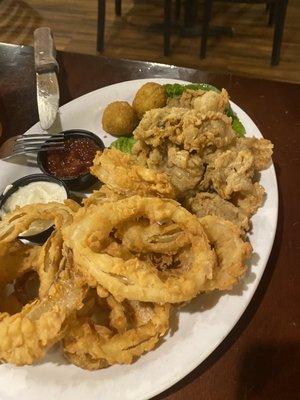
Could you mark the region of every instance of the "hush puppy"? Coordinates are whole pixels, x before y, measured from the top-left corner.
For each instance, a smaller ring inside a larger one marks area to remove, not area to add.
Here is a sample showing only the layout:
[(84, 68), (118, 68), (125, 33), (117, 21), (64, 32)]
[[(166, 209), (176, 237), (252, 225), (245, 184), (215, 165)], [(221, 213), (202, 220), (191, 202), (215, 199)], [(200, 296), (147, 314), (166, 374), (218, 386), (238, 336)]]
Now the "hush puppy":
[(165, 90), (163, 86), (159, 84), (152, 82), (148, 82), (139, 89), (136, 94), (132, 105), (137, 114), (139, 119), (141, 119), (146, 111), (156, 108), (161, 108), (166, 106), (167, 98)]
[(103, 113), (102, 120), (102, 125), (104, 130), (108, 133), (118, 136), (126, 135), (131, 134), (138, 124), (139, 122), (135, 111), (129, 103), (124, 101), (116, 101), (109, 104), (105, 109)]

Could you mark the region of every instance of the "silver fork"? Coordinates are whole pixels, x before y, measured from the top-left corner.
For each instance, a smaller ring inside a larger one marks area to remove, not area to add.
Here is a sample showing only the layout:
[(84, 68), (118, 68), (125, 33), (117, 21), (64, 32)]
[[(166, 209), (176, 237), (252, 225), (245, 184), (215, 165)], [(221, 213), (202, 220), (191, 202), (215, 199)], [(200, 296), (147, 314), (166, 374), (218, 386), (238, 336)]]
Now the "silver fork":
[(1, 146), (0, 151), (0, 158), (3, 160), (7, 160), (15, 156), (36, 153), (40, 151), (60, 150), (64, 149), (64, 135), (60, 135), (56, 134), (55, 135), (39, 134), (30, 134), (26, 135), (19, 135), (9, 139)]

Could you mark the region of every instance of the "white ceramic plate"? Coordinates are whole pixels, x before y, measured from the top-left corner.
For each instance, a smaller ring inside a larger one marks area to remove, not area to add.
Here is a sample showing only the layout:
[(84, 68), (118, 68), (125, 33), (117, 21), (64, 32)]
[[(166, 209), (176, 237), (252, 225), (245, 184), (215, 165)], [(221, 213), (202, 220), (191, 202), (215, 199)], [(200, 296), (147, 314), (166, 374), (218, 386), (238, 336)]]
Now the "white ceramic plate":
[[(156, 350), (144, 355), (132, 365), (124, 366), (116, 366), (93, 372), (88, 372), (67, 363), (56, 348), (50, 351), (46, 359), (33, 366), (17, 367), (6, 364), (0, 365), (0, 399), (5, 400), (34, 400), (47, 399), (80, 400), (84, 399), (123, 400), (141, 400), (148, 399), (173, 385), (200, 364), (225, 338), (240, 318), (252, 298), (265, 269), (272, 246), (276, 229), (278, 202), (277, 182), (274, 168), (272, 164), (268, 169), (261, 173), (261, 184), (265, 187), (267, 195), (264, 205), (253, 218), (253, 232), (250, 237), (254, 251), (249, 271), (241, 283), (231, 292), (227, 294), (214, 293), (200, 296), (178, 313), (178, 321), (173, 320), (171, 332)], [(104, 133), (101, 127), (101, 115), (105, 106), (114, 100), (123, 100), (131, 102), (136, 92), (147, 80), (133, 80), (99, 89), (74, 100), (60, 108), (60, 120), (63, 129), (79, 128), (93, 131), (101, 137), (107, 146), (114, 140), (110, 135)], [(0, 160), (0, 189), (20, 177), (37, 171), (32, 168), (13, 165)], [(249, 116), (232, 102), (232, 107), (243, 123), (249, 136), (262, 137), (261, 133)], [(181, 81), (166, 79), (152, 79), (160, 83), (173, 83)], [(27, 132), (34, 133), (42, 132), (38, 123)]]

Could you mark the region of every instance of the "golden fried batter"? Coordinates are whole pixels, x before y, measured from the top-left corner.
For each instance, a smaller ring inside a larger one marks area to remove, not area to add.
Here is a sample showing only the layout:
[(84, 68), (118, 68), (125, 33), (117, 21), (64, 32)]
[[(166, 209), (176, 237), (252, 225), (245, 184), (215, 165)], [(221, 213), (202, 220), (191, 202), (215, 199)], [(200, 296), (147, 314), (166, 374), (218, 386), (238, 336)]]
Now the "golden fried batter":
[[(66, 245), (73, 250), (75, 263), (85, 277), (91, 277), (117, 298), (164, 303), (176, 303), (190, 300), (198, 294), (205, 280), (210, 277), (215, 260), (215, 255), (211, 250), (206, 236), (198, 219), (173, 200), (135, 196), (114, 202), (105, 203), (99, 206), (91, 206), (86, 210), (81, 210), (75, 218), (73, 223), (63, 230), (63, 234)], [(144, 257), (141, 250), (145, 247), (155, 253), (173, 255), (175, 267), (162, 272), (150, 259)], [(110, 255), (106, 249), (111, 239), (124, 246), (131, 255), (129, 259)], [(131, 222), (131, 233), (118, 237), (118, 228)], [(157, 228), (152, 231), (152, 225), (171, 225), (171, 231)], [(141, 235), (140, 226), (144, 227), (145, 219), (149, 225), (149, 230), (145, 235)], [(136, 240), (131, 239), (135, 236)]]
[(202, 113), (206, 113), (210, 111), (219, 112), (220, 112), (224, 113), (227, 108), (228, 110), (229, 106), (229, 97), (227, 91), (223, 88), (220, 94), (214, 91), (208, 91), (203, 94), (203, 96), (199, 97), (194, 100), (193, 108), (198, 112)]
[(263, 199), (263, 189), (255, 184), (255, 172), (265, 168), (270, 164), (273, 146), (270, 141), (264, 139), (248, 138), (239, 138), (232, 129), (231, 120), (224, 112), (228, 107), (228, 94), (224, 89), (222, 93), (187, 90), (180, 97), (170, 100), (167, 107), (148, 111), (144, 116), (134, 133), (135, 138), (137, 141), (133, 148), (133, 153), (140, 163), (152, 169), (166, 173), (175, 189), (177, 199), (181, 200), (191, 191), (206, 191), (216, 192), (224, 199), (233, 203), (249, 216), (253, 214), (262, 203)]
[(235, 225), (230, 222), (209, 214), (208, 216), (201, 218), (200, 221), (211, 244), (217, 255), (217, 264), (214, 270), (212, 279), (205, 282), (203, 286), (203, 291), (220, 290), (226, 290), (231, 289), (233, 285), (237, 283), (240, 277), (245, 273), (246, 269), (245, 261), (250, 257), (252, 249), (250, 244), (242, 240), (241, 236), (241, 232)]
[(231, 125), (231, 120), (224, 114), (220, 112), (209, 111), (204, 114), (199, 113), (194, 110), (182, 108), (167, 108), (152, 110), (146, 113), (140, 124), (133, 134), (138, 141), (133, 148), (133, 152), (137, 157), (139, 161), (150, 168), (165, 172), (169, 177), (176, 191), (177, 198), (181, 199), (187, 191), (193, 189), (199, 184), (203, 177), (205, 157), (220, 148), (226, 147), (236, 142), (236, 136), (232, 130)]
[(254, 167), (256, 171), (262, 170), (268, 167), (271, 161), (271, 157), (273, 152), (273, 144), (269, 140), (265, 139), (258, 139), (253, 137), (251, 138), (239, 138), (236, 144), (237, 149), (246, 150), (250, 150), (254, 158)]
[(199, 187), (200, 191), (215, 190), (223, 199), (231, 201), (234, 205), (238, 207), (249, 217), (254, 214), (263, 203), (264, 195), (264, 191), (263, 187), (254, 181), (255, 167), (255, 158), (251, 150), (239, 150), (236, 146), (231, 149), (223, 152), (219, 151), (212, 155), (208, 159), (208, 164), (204, 178)]
[(202, 97), (206, 92), (204, 90), (200, 89), (196, 90), (186, 89), (182, 94), (181, 96), (177, 96), (169, 98), (168, 97), (167, 103), (167, 107), (190, 108), (193, 108), (195, 99)]
[[(47, 263), (51, 261), (51, 256), (43, 266), (49, 269), (40, 274), (40, 281), (46, 279), (45, 285), (40, 285), (45, 289), (42, 296), (27, 304), (18, 312), (12, 315), (5, 313), (0, 313), (0, 360), (13, 363), (18, 365), (31, 364), (44, 355), (47, 349), (61, 338), (64, 321), (71, 313), (81, 306), (81, 302), (84, 294), (83, 284), (81, 278), (75, 276), (68, 259), (64, 259), (59, 249), (57, 256), (63, 262), (59, 275), (55, 279), (52, 273), (52, 266)], [(13, 252), (17, 252), (15, 245), (15, 241), (18, 235), (29, 227), (32, 222), (38, 219), (48, 220), (54, 219), (57, 228), (72, 221), (73, 212), (70, 207), (60, 203), (27, 205), (6, 216), (4, 220), (0, 222), (0, 245), (2, 249), (13, 242)], [(39, 270), (37, 258), (35, 253), (27, 258), (21, 245), (20, 254), (16, 254), (16, 258), (22, 264), (25, 260), (24, 266), (28, 266), (29, 261), (32, 268)], [(0, 284), (5, 283), (6, 274), (0, 273), (3, 280)], [(53, 279), (53, 283), (48, 281), (48, 271)], [(11, 276), (13, 280), (20, 275), (16, 270), (16, 276)], [(38, 256), (44, 252), (38, 251)], [(7, 265), (0, 265), (4, 269)]]
[(221, 198), (217, 193), (200, 192), (194, 197), (190, 197), (186, 198), (184, 203), (185, 207), (195, 214), (199, 217), (203, 217), (207, 215), (214, 215), (222, 218), (226, 220), (230, 221), (236, 225), (241, 229), (245, 231), (249, 231), (250, 224), (248, 216), (244, 211), (230, 202)]
[(108, 314), (105, 321), (96, 323), (92, 320), (93, 312), (82, 317), (70, 319), (64, 340), (64, 354), (72, 363), (85, 369), (92, 370), (103, 368), (115, 364), (127, 364), (132, 363), (134, 359), (146, 352), (150, 351), (157, 343), (160, 337), (164, 335), (168, 329), (169, 325), (169, 305), (162, 305), (132, 301), (128, 301), (118, 302), (113, 296), (109, 295), (104, 301), (100, 302), (100, 307), (96, 308), (98, 314)]
[(193, 109), (193, 108), (197, 111), (203, 113), (210, 111), (220, 112), (224, 112), (229, 106), (229, 97), (227, 91), (224, 89), (219, 93), (211, 90), (207, 91), (200, 89), (196, 90), (186, 89), (182, 95), (171, 98), (168, 99), (167, 104), (168, 107), (175, 107)]
[(11, 315), (7, 313), (0, 313), (0, 359), (18, 365), (31, 364), (36, 360), (44, 356), (47, 349), (62, 338), (63, 324), (67, 317), (75, 310), (80, 307), (84, 293), (82, 280), (74, 276), (72, 271), (68, 266), (62, 269), (55, 281), (53, 281), (49, 291), (41, 298), (37, 298), (32, 302), (25, 305), (20, 311), (15, 314)]
[(116, 192), (127, 196), (136, 194), (145, 195), (151, 195), (161, 197), (169, 197), (171, 198), (175, 196), (173, 188), (166, 174), (155, 171), (138, 164), (137, 160), (131, 155), (122, 153), (122, 152), (114, 148), (104, 150), (102, 154), (98, 152), (94, 160), (94, 164), (91, 168), (91, 172), (96, 176), (112, 190)]
[(256, 213), (259, 207), (261, 207), (263, 203), (265, 195), (265, 191), (263, 187), (256, 181), (252, 186), (250, 191), (240, 192), (233, 195), (232, 200), (233, 203), (249, 216), (250, 216)]
[(221, 151), (217, 152), (210, 158), (211, 160), (208, 165), (204, 178), (200, 186), (201, 190), (206, 190), (212, 187), (223, 199), (230, 199), (233, 193), (242, 192), (250, 192), (253, 186), (252, 179), (254, 175), (254, 158), (251, 152), (247, 150), (242, 150), (237, 152), (232, 150), (228, 150), (226, 151)]
[(119, 200), (125, 197), (127, 197), (126, 196), (116, 192), (111, 189), (106, 185), (104, 183), (99, 190), (95, 190), (91, 195), (83, 200), (83, 205), (87, 207), (93, 204), (96, 205), (102, 204), (106, 202), (115, 201)]
[(156, 109), (147, 112), (134, 132), (135, 139), (140, 140), (147, 145), (151, 146), (150, 150), (159, 146), (166, 147), (170, 145), (175, 145), (180, 146), (183, 150), (194, 151), (201, 155), (206, 147), (221, 148), (235, 142), (236, 136), (231, 127), (231, 119), (224, 114), (220, 112), (209, 111), (204, 114), (199, 113), (195, 110), (190, 110), (183, 108), (167, 108)]

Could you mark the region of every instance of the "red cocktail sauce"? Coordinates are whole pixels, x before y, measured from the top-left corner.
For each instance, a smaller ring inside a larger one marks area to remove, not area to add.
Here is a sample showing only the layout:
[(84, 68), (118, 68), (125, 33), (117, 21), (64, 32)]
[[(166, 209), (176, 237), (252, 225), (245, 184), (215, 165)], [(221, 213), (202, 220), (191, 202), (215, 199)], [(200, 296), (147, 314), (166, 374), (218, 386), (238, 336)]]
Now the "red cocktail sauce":
[(100, 148), (91, 138), (70, 138), (64, 141), (64, 149), (52, 150), (46, 152), (45, 167), (50, 174), (58, 178), (74, 178), (89, 172), (89, 168), (92, 166), (94, 157), (95, 157), (96, 153)]

